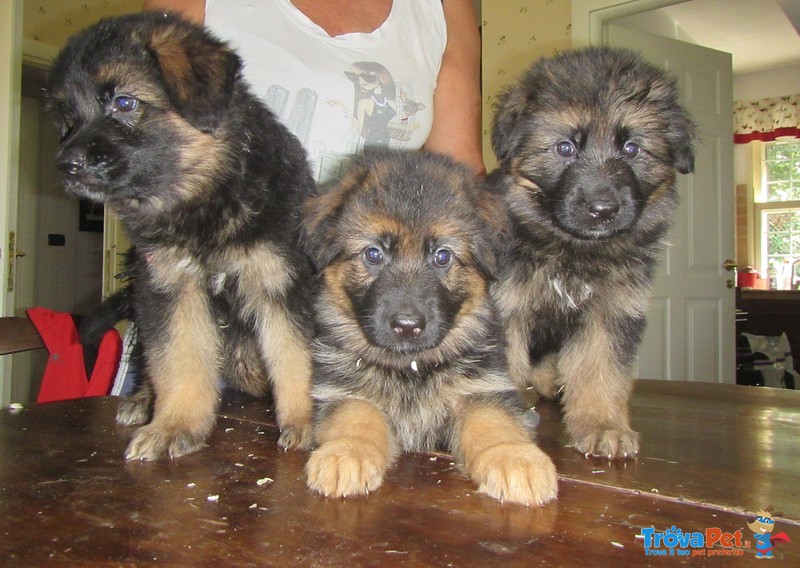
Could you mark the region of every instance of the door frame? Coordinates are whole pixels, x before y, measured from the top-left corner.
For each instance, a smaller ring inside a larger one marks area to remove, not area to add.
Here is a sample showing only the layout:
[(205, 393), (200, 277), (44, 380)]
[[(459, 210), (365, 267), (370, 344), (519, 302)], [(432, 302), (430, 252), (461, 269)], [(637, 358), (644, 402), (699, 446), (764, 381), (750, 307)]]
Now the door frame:
[(649, 11), (685, 2), (687, 0), (571, 0), (571, 39), (573, 47), (579, 47), (593, 45), (603, 45), (605, 41), (605, 25), (608, 21)]

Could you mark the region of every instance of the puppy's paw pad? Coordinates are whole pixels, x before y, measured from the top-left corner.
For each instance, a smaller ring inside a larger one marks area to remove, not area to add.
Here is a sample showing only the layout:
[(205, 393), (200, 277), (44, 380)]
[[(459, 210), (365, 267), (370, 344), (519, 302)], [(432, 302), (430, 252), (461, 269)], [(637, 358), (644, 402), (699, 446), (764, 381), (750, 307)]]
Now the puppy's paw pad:
[(480, 454), (468, 473), (479, 486), (479, 491), (501, 501), (528, 505), (541, 505), (555, 499), (557, 495), (558, 488), (556, 468), (551, 459), (536, 445), (528, 443), (515, 443), (493, 446)]
[(295, 450), (293, 449), (304, 450), (311, 449), (313, 442), (313, 432), (311, 424), (307, 424), (286, 426), (282, 428), (278, 441), (279, 446), (287, 450)]
[(205, 440), (205, 436), (181, 430), (171, 430), (149, 425), (139, 429), (129, 444), (125, 454), (126, 459), (133, 460), (153, 461), (165, 457), (176, 458), (196, 451), (203, 447)]
[(635, 457), (639, 450), (639, 434), (631, 429), (602, 429), (582, 437), (574, 437), (573, 446), (584, 455), (610, 459), (626, 459)]
[(366, 494), (380, 486), (389, 461), (387, 453), (377, 446), (367, 441), (351, 438), (342, 438), (326, 442), (312, 453), (306, 465), (307, 484), (309, 488), (328, 497), (343, 497)]

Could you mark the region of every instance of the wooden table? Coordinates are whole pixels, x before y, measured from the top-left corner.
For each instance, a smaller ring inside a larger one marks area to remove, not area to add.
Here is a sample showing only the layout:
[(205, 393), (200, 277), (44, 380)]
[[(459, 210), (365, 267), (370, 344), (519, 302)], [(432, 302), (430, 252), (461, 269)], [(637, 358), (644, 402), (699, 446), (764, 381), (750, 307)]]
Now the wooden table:
[(45, 347), (40, 336), (32, 322), (28, 318), (18, 317), (0, 317), (0, 355), (15, 353)]
[(208, 447), (195, 455), (156, 463), (125, 462), (122, 456), (131, 431), (114, 426), (115, 400), (108, 398), (46, 404), (19, 411), (0, 410), (0, 565), (33, 567), (57, 562), (64, 566), (437, 566), (598, 566), (663, 564), (664, 560), (646, 555), (642, 529), (650, 527), (659, 532), (675, 527), (687, 534), (717, 528), (724, 534), (742, 530), (744, 545), (730, 549), (734, 556), (707, 558), (726, 551), (719, 546), (699, 549), (705, 557), (675, 556), (666, 561), (696, 566), (753, 564), (753, 535), (746, 526), (757, 510), (772, 504), (777, 515), (774, 533), (785, 532), (792, 540), (775, 548), (777, 566), (800, 566), (800, 392), (753, 387), (639, 380), (632, 403), (633, 426), (642, 433), (642, 451), (637, 460), (625, 463), (586, 459), (565, 445), (558, 406), (539, 402), (541, 444), (554, 459), (560, 474), (559, 501), (538, 509), (500, 503), (476, 493), (472, 484), (456, 472), (446, 455), (408, 455), (401, 458), (379, 490), (364, 498), (329, 500), (307, 491), (304, 482), (305, 453), (279, 451), (273, 417), (263, 401), (235, 398), (226, 401)]

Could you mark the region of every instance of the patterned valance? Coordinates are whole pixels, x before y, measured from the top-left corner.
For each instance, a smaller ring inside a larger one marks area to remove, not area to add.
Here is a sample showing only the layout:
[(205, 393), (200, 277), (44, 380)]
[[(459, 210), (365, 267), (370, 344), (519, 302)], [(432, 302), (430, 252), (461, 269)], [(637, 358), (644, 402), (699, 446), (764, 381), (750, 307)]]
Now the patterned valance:
[(754, 140), (767, 141), (772, 141), (784, 136), (800, 138), (800, 94), (754, 100), (743, 100), (734, 102), (734, 143), (744, 144)]

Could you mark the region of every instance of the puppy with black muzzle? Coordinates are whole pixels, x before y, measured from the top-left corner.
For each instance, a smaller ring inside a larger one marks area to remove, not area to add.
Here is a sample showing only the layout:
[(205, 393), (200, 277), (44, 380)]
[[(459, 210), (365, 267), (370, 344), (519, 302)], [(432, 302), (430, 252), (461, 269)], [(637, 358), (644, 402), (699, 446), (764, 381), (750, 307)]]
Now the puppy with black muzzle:
[(509, 209), (513, 220), (513, 251), (492, 291), (505, 321), (511, 375), (519, 387), (533, 386), (543, 397), (560, 397), (572, 445), (582, 453), (614, 458), (636, 455), (639, 447), (638, 435), (630, 427), (628, 402), (633, 385), (632, 366), (645, 327), (650, 288), (657, 262), (665, 246), (677, 200), (675, 174), (692, 172), (694, 127), (686, 110), (679, 103), (675, 80), (631, 51), (608, 48), (591, 48), (565, 52), (536, 62), (521, 80), (498, 98), (491, 140), (501, 165), (490, 177), (490, 184)]
[(260, 396), (272, 386), (282, 447), (307, 447), (311, 432), (311, 319), (307, 307), (311, 266), (299, 247), (299, 206), (314, 186), (302, 146), (253, 94), (242, 79), (240, 57), (204, 29), (169, 15), (146, 13), (105, 20), (72, 37), (51, 67), (47, 89), (50, 107), (57, 116), (62, 139), (57, 159), (67, 193), (107, 205), (119, 219), (136, 250), (132, 258), (133, 288), (126, 300), (135, 316), (144, 360), (143, 385), (133, 399), (123, 402), (117, 418), (121, 424), (140, 425), (127, 449), (126, 458), (150, 460), (165, 456), (176, 457), (199, 450), (212, 430), (223, 384)]
[(400, 452), (444, 450), (453, 452), (459, 466), (479, 487), (479, 491), (498, 499), (534, 506), (556, 498), (557, 484), (553, 461), (536, 446), (523, 421), (523, 400), (507, 374), (502, 328), (489, 291), (508, 220), (499, 202), (484, 191), (471, 172), (442, 156), (420, 153), (398, 154), (374, 151), (357, 161), (338, 184), (307, 203), (303, 211), (306, 245), (319, 271), (319, 290), (315, 303), (318, 337), (314, 352), (315, 445), (306, 468), (308, 487), (329, 497), (362, 495), (379, 487), (387, 470)]

